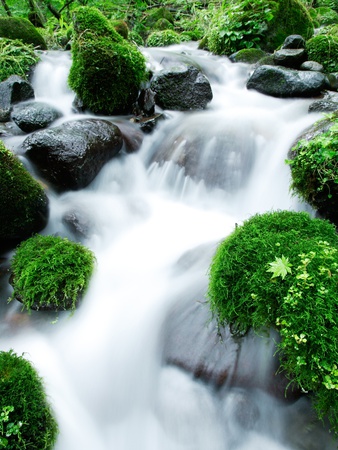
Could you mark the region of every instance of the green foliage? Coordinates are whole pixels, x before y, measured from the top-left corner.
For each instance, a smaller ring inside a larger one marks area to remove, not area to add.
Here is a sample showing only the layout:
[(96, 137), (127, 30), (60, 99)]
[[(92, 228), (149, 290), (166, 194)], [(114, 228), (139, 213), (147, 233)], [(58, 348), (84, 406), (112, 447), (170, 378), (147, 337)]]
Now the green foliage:
[(16, 156), (5, 147), (2, 141), (0, 141), (0, 184), (1, 188), (0, 205), (0, 240), (17, 239), (30, 236), (32, 234), (39, 231), (45, 226), (48, 213), (48, 200), (42, 187), (30, 174)]
[(45, 27), (40, 29), (40, 33), (44, 38), (46, 42), (48, 49), (54, 49), (52, 50), (63, 49), (68, 44), (72, 37), (73, 29), (72, 23), (67, 22), (61, 17), (59, 21), (55, 17), (51, 17), (53, 18), (48, 19), (45, 25)]
[(28, 44), (24, 44), (21, 40), (16, 40), (0, 38), (0, 52), (1, 56), (0, 61), (0, 81), (5, 81), (10, 75), (17, 75), (25, 79), (27, 79), (31, 69), (36, 65), (39, 60), (38, 56), (35, 52), (33, 46)]
[(307, 41), (306, 46), (308, 54), (308, 59), (315, 61), (323, 65), (324, 71), (329, 73), (338, 72), (338, 36), (330, 34), (324, 34), (326, 35), (319, 34)]
[(43, 381), (39, 376), (32, 364), (22, 356), (18, 356), (12, 351), (6, 352), (0, 351), (0, 447), (9, 450), (23, 450), (27, 449), (52, 450), (55, 444), (58, 432), (58, 427), (44, 390)]
[(136, 101), (141, 83), (145, 80), (146, 74), (145, 58), (135, 45), (127, 41), (120, 36), (109, 21), (99, 11), (92, 8), (82, 8), (76, 12), (74, 25), (75, 39), (72, 48), (72, 54), (73, 58), (68, 80), (70, 86), (88, 109), (95, 113), (106, 114), (121, 114), (130, 112), (132, 104)]
[(288, 211), (278, 211), (253, 216), (238, 227), (219, 246), (211, 263), (208, 296), (211, 309), (218, 319), (220, 324), (229, 323), (233, 332), (245, 332), (251, 327), (256, 330), (264, 328), (275, 328), (280, 332), (282, 339), (278, 346), (281, 368), (291, 379), (305, 390), (313, 392), (315, 396), (315, 404), (319, 417), (329, 416), (333, 430), (338, 433), (338, 372), (337, 367), (338, 353), (336, 345), (338, 337), (337, 287), (338, 279), (338, 236), (334, 226), (325, 220), (313, 219), (307, 214)]
[(175, 44), (179, 44), (181, 41), (180, 35), (174, 31), (172, 30), (165, 30), (161, 31), (156, 31), (150, 34), (146, 42), (146, 46), (151, 47), (160, 47), (167, 46)]
[(18, 298), (29, 312), (32, 309), (75, 310), (80, 298), (86, 292), (94, 267), (95, 258), (92, 252), (83, 245), (58, 236), (48, 236), (36, 235), (19, 244), (11, 261), (11, 268), (13, 275), (12, 285), (14, 289), (11, 299)]
[(36, 28), (26, 19), (15, 17), (6, 17), (0, 16), (0, 37), (11, 39), (17, 39), (21, 40), (26, 44), (30, 44), (37, 48), (44, 50), (47, 48), (46, 44), (43, 38)]
[(317, 123), (330, 123), (329, 130), (317, 133), (310, 139), (302, 139), (292, 148), (292, 159), (285, 161), (290, 165), (292, 178), (291, 189), (300, 197), (316, 209), (326, 212), (326, 216), (335, 222), (337, 217), (338, 193), (338, 122), (337, 115), (333, 113)]
[(338, 23), (338, 13), (332, 9), (327, 7), (320, 7), (313, 10), (317, 13), (316, 14), (315, 19), (319, 26), (323, 26)]
[(260, 48), (267, 51), (272, 51), (282, 44), (284, 40), (288, 35), (297, 33), (303, 35), (306, 39), (313, 35), (313, 26), (312, 21), (304, 6), (297, 0), (282, 0), (278, 2), (270, 0), (242, 0), (234, 2), (224, 2), (223, 8), (215, 13), (210, 30), (208, 34), (208, 47), (210, 51), (216, 54), (221, 54), (230, 55), (241, 49), (248, 48)]
[(338, 12), (338, 4), (337, 0), (316, 0), (315, 3), (316, 6), (319, 7), (327, 7), (332, 9)]
[(124, 39), (128, 39), (129, 31), (129, 29), (127, 23), (123, 20), (113, 20), (112, 23), (114, 28), (120, 36), (121, 35)]

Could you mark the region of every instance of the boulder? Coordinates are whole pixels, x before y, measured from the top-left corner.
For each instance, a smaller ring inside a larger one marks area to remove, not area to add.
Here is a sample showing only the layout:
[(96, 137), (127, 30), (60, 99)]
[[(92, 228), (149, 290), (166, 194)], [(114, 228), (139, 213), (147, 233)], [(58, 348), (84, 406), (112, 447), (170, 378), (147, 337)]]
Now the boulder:
[(273, 56), (274, 62), (277, 65), (296, 69), (300, 67), (300, 66), (307, 58), (306, 52), (304, 48), (298, 49), (282, 49), (275, 52)]
[(306, 42), (304, 38), (300, 35), (296, 34), (292, 35), (289, 35), (284, 41), (283, 46), (282, 44), (282, 49), (305, 49), (306, 47)]
[(328, 88), (329, 84), (327, 77), (322, 73), (310, 71), (300, 71), (284, 67), (267, 65), (264, 65), (257, 67), (247, 82), (247, 89), (254, 89), (264, 94), (282, 98), (293, 97), (313, 97), (321, 94), (324, 90)]
[(203, 73), (194, 66), (179, 65), (168, 70), (164, 70), (155, 75), (151, 81), (151, 89), (156, 93), (155, 100), (157, 105), (164, 109), (184, 111), (187, 110), (198, 110), (205, 109), (208, 103), (212, 100), (213, 96), (209, 81)]
[(0, 83), (0, 122), (7, 122), (10, 118), (10, 114), (13, 104), (24, 101), (33, 99), (35, 97), (34, 90), (31, 84), (20, 77), (16, 75), (12, 75), (6, 80)]
[(27, 157), (34, 163), (44, 179), (51, 183), (59, 191), (82, 189), (87, 186), (97, 175), (105, 163), (118, 154), (123, 144), (123, 139), (119, 128), (114, 124), (106, 120), (96, 119), (82, 119), (64, 123), (60, 126), (34, 132), (24, 140), (22, 147)]
[(29, 102), (22, 104), (18, 104), (14, 106), (11, 114), (11, 118), (20, 129), (25, 132), (28, 133), (47, 127), (58, 118), (62, 116), (61, 112), (52, 106), (46, 103), (40, 102)]
[(322, 98), (311, 103), (309, 107), (309, 112), (332, 112), (338, 110), (338, 93), (330, 91), (326, 91), (323, 97)]
[(47, 50), (47, 45), (44, 39), (40, 33), (28, 19), (20, 17), (7, 17), (2, 15), (0, 18), (0, 37), (12, 39), (18, 39), (27, 44), (32, 44), (36, 48), (43, 50)]
[(306, 70), (310, 71), (323, 72), (324, 70), (323, 66), (320, 64), (314, 61), (306, 61), (302, 63), (300, 67), (301, 70)]

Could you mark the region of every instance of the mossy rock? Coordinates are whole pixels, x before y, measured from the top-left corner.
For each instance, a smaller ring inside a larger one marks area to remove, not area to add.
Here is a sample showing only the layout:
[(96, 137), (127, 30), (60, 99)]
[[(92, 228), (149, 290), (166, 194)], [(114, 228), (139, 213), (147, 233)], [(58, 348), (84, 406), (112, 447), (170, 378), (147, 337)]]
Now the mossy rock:
[(277, 346), (280, 356), (281, 368), (293, 382), (304, 390), (313, 393), (314, 405), (320, 418), (328, 416), (333, 432), (338, 433), (338, 375), (336, 363), (338, 359), (337, 341), (338, 337), (337, 285), (338, 281), (338, 237), (334, 225), (325, 220), (314, 219), (304, 212), (278, 211), (255, 215), (236, 228), (218, 247), (211, 263), (208, 295), (210, 307), (221, 325), (227, 322), (234, 333), (244, 333), (251, 328), (260, 332), (264, 329), (274, 328), (280, 333), (282, 340)]
[(259, 49), (252, 48), (250, 49), (244, 49), (240, 50), (231, 56), (230, 59), (235, 62), (240, 62), (249, 64), (253, 64), (256, 63), (263, 58), (264, 58), (268, 55), (265, 52)]
[(28, 311), (35, 310), (61, 311), (68, 310), (74, 311), (85, 293), (94, 269), (95, 259), (93, 252), (81, 244), (58, 236), (43, 236), (38, 234), (22, 242), (18, 247), (11, 261), (11, 283), (14, 289), (12, 296), (21, 302)]
[(149, 35), (148, 39), (146, 41), (146, 46), (151, 47), (162, 47), (171, 45), (178, 44), (181, 42), (181, 38), (179, 34), (172, 30), (165, 30), (161, 31), (155, 31)]
[(312, 20), (305, 7), (300, 0), (281, 0), (278, 2), (271, 0), (257, 0), (253, 1), (245, 0), (241, 0), (237, 2), (224, 2), (222, 9), (216, 13), (212, 22), (210, 32), (208, 33), (207, 46), (210, 51), (216, 54), (223, 55), (230, 55), (244, 48), (256, 47), (268, 52), (272, 52), (282, 44), (287, 36), (294, 34), (299, 34), (308, 40), (313, 34), (313, 25)]
[(332, 9), (338, 12), (338, 4), (337, 0), (316, 0), (315, 3), (316, 6), (319, 7), (327, 7)]
[(323, 66), (325, 72), (333, 73), (338, 71), (338, 36), (325, 34), (325, 35), (320, 34), (315, 36), (307, 41), (306, 46), (308, 54), (308, 59), (315, 61), (319, 63)]
[(114, 28), (120, 36), (121, 35), (124, 39), (128, 39), (129, 31), (129, 29), (127, 23), (123, 20), (113, 20), (112, 23)]
[(147, 28), (152, 30), (155, 26), (155, 25), (159, 20), (164, 19), (173, 24), (174, 24), (174, 18), (170, 11), (166, 8), (165, 7), (161, 7), (159, 8), (155, 8), (142, 20), (142, 24)]
[(72, 54), (73, 58), (68, 80), (70, 86), (75, 92), (85, 108), (90, 110), (94, 113), (111, 115), (112, 114), (125, 114), (131, 112), (133, 104), (137, 98), (141, 83), (145, 80), (146, 74), (145, 58), (135, 45), (125, 40), (116, 31), (108, 20), (95, 8), (78, 8), (74, 18), (75, 38), (72, 47)]
[(315, 9), (316, 14), (315, 19), (315, 20), (319, 25), (320, 26), (324, 26), (332, 24), (337, 24), (338, 22), (338, 13), (332, 9), (327, 7), (320, 7)]
[(311, 205), (321, 216), (328, 219), (338, 226), (338, 171), (336, 162), (338, 158), (338, 117), (337, 113), (333, 113), (320, 120), (303, 133), (298, 140), (289, 153), (289, 158), (288, 163), (290, 164), (292, 180), (291, 187), (294, 193)]
[(167, 30), (174, 30), (174, 25), (166, 19), (162, 18), (163, 19), (159, 19), (154, 25), (154, 30), (160, 30), (158, 31)]
[(37, 449), (51, 450), (54, 448), (58, 433), (58, 426), (46, 394), (44, 384), (42, 379), (32, 364), (22, 356), (18, 356), (12, 351), (0, 351), (0, 410), (1, 414), (0, 447), (12, 450), (21, 450), (30, 448)]
[(33, 45), (29, 44), (24, 44), (21, 40), (17, 40), (4, 38), (0, 38), (0, 52), (1, 56), (0, 61), (0, 82), (4, 81), (12, 75), (17, 75), (27, 80), (30, 76), (32, 70), (39, 60), (38, 56), (34, 49)]
[(22, 41), (27, 44), (31, 44), (35, 47), (42, 50), (46, 50), (47, 46), (45, 40), (36, 28), (32, 24), (29, 20), (23, 18), (15, 17), (8, 17), (0, 16), (0, 37), (11, 39), (18, 39)]
[(0, 205), (0, 245), (1, 249), (13, 247), (22, 240), (27, 238), (33, 234), (42, 230), (46, 225), (48, 221), (49, 211), (49, 204), (48, 199), (43, 188), (31, 175), (16, 156), (6, 148), (2, 141), (0, 141), (0, 184), (1, 188)]

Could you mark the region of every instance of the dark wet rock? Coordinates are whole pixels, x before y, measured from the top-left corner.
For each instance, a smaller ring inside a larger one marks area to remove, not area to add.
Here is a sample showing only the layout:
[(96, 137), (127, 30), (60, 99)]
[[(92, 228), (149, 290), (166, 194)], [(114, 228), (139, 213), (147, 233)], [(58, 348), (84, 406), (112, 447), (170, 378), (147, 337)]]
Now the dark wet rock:
[(157, 125), (160, 121), (165, 120), (166, 116), (162, 113), (157, 113), (153, 115), (148, 117), (139, 116), (141, 117), (135, 117), (133, 120), (134, 122), (139, 124), (141, 130), (145, 133), (150, 133), (155, 129)]
[(301, 70), (306, 70), (319, 72), (323, 72), (324, 70), (323, 66), (319, 63), (315, 61), (306, 61), (302, 63), (300, 67)]
[(191, 66), (180, 65), (167, 70), (163, 70), (151, 79), (151, 88), (155, 93), (155, 101), (157, 105), (164, 109), (184, 111), (189, 110), (198, 110), (205, 109), (208, 103), (212, 100), (213, 96), (209, 81), (203, 73), (195, 67)]
[(10, 114), (13, 104), (20, 102), (26, 101), (34, 98), (35, 96), (33, 88), (31, 84), (20, 77), (15, 75), (12, 75), (6, 80), (0, 83), (0, 122), (5, 122), (10, 120)]
[(324, 95), (321, 99), (316, 100), (312, 103), (310, 104), (309, 108), (309, 112), (332, 112), (337, 110), (338, 108), (338, 93), (330, 91), (326, 91)]
[(329, 82), (330, 86), (330, 90), (334, 91), (338, 91), (338, 73), (329, 73), (331, 74), (327, 74), (327, 75)]
[(306, 51), (303, 47), (299, 49), (282, 49), (275, 52), (273, 56), (275, 64), (286, 67), (297, 69), (301, 66), (302, 63), (306, 61), (307, 57)]
[(137, 102), (136, 109), (137, 107), (136, 115), (142, 115), (146, 117), (150, 117), (154, 115), (155, 111), (155, 92), (154, 92), (149, 88), (145, 89), (142, 89), (139, 95)]
[(247, 89), (254, 89), (264, 94), (282, 98), (293, 97), (314, 97), (320, 95), (324, 90), (328, 88), (328, 78), (323, 74), (318, 72), (306, 71), (300, 71), (278, 66), (263, 65), (255, 69), (255, 70), (247, 82)]
[(54, 107), (48, 104), (41, 102), (30, 102), (26, 103), (21, 103), (14, 106), (11, 114), (11, 118), (22, 131), (29, 133), (41, 129), (45, 128), (52, 124), (54, 121), (62, 116), (62, 113)]
[(108, 120), (92, 119), (82, 119), (64, 123), (57, 127), (37, 131), (26, 138), (22, 145), (27, 157), (34, 163), (43, 178), (49, 182), (59, 191), (76, 190), (86, 187), (97, 175), (105, 163), (118, 154), (123, 144), (123, 139), (119, 128)]
[(296, 35), (291, 35), (286, 38), (282, 46), (283, 49), (302, 49), (306, 48), (306, 42), (304, 38), (300, 35), (294, 34)]

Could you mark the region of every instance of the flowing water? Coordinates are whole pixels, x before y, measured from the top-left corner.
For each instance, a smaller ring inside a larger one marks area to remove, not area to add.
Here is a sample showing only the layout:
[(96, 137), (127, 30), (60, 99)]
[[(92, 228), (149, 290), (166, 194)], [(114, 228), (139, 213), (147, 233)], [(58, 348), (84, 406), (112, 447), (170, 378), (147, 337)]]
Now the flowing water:
[[(320, 116), (307, 114), (309, 100), (272, 98), (244, 88), (251, 66), (236, 64), (186, 45), (164, 49), (147, 49), (146, 54), (150, 68), (155, 71), (170, 61), (192, 62), (203, 70), (211, 81), (214, 97), (207, 110), (200, 112), (166, 112), (167, 119), (161, 122), (154, 132), (145, 137), (140, 151), (132, 154), (125, 153), (108, 163), (89, 187), (80, 191), (57, 194), (49, 189), (51, 219), (44, 233), (57, 233), (73, 238), (62, 219), (66, 213), (77, 211), (88, 226), (88, 236), (82, 241), (96, 253), (97, 265), (89, 290), (77, 312), (72, 316), (60, 314), (55, 324), (53, 315), (42, 313), (24, 314), (17, 303), (3, 304), (11, 289), (3, 284), (0, 329), (2, 350), (14, 349), (16, 353), (24, 353), (34, 364), (43, 378), (60, 427), (56, 450), (261, 450), (332, 449), (334, 445), (321, 425), (315, 424), (308, 402), (304, 399), (286, 404), (260, 390), (249, 391), (242, 387), (215, 389), (176, 367), (162, 364), (163, 329), (172, 306), (181, 299), (193, 298), (193, 302), (203, 302), (208, 280), (207, 272), (211, 256), (218, 242), (233, 230), (236, 224), (256, 213), (279, 209), (303, 210), (308, 208), (289, 194), (290, 173), (284, 162), (288, 149), (298, 134)], [(78, 117), (70, 109), (74, 95), (67, 87), (67, 75), (70, 65), (69, 53), (48, 52), (43, 54), (33, 81), (37, 100), (47, 101), (61, 109), (64, 115), (57, 123)], [(190, 177), (173, 162), (156, 162), (156, 156), (163, 148), (174, 149), (176, 155), (191, 143), (199, 148), (198, 176)], [(267, 371), (273, 348), (262, 337), (263, 355), (250, 370), (255, 374)], [(202, 180), (206, 165), (216, 156), (216, 173), (214, 183)], [(8, 146), (20, 153), (19, 145), (23, 136), (6, 140)], [(179, 262), (192, 252), (194, 256), (187, 270)], [(236, 420), (239, 404), (244, 401), (241, 416)], [(117, 123), (127, 123), (128, 118), (115, 117)]]

